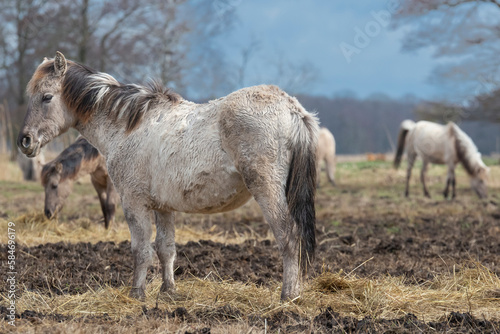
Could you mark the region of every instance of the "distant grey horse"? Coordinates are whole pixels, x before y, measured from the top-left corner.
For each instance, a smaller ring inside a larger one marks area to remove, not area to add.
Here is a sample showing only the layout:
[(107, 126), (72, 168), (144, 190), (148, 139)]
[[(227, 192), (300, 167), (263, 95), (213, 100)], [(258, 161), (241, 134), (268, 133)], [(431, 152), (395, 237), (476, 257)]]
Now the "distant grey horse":
[(52, 161), (43, 166), (42, 173), (42, 184), (45, 189), (45, 205), (44, 212), (47, 218), (51, 219), (63, 206), (66, 199), (72, 191), (73, 182), (80, 178), (90, 174), (91, 181), (98, 195), (104, 218), (104, 220), (106, 230), (114, 219), (116, 204), (118, 200), (118, 195), (108, 174), (105, 163), (105, 159), (96, 148), (91, 145), (85, 138), (79, 137), (76, 141), (64, 150)]
[(409, 196), (409, 183), (412, 168), (417, 156), (421, 157), (423, 162), (421, 173), (421, 181), (423, 185), (423, 189), (425, 197), (430, 197), (425, 181), (425, 174), (429, 163), (440, 164), (446, 164), (448, 167), (448, 173), (446, 186), (443, 192), (444, 198), (448, 197), (450, 184), (452, 187), (452, 198), (455, 198), (456, 194), (455, 168), (458, 163), (462, 164), (471, 179), (471, 186), (479, 197), (483, 198), (487, 196), (487, 188), (485, 182), (490, 169), (482, 162), (481, 155), (472, 141), (455, 123), (451, 122), (445, 125), (424, 121), (420, 121), (416, 123), (410, 120), (405, 120), (401, 124), (398, 141), (398, 146), (394, 164), (397, 169), (399, 167), (405, 147), (407, 151), (408, 163), (405, 195)]
[(174, 225), (174, 212), (213, 213), (232, 210), (244, 204), (253, 196), (259, 205), (274, 234), (283, 257), (283, 275), (282, 300), (298, 297), (300, 290), (300, 282), (314, 256), (315, 244), (315, 214), (314, 201), (316, 181), (316, 149), (319, 128), (316, 117), (305, 110), (297, 100), (274, 86), (257, 86), (239, 90), (225, 97), (200, 105), (186, 100), (156, 83), (146, 86), (120, 83), (108, 74), (97, 72), (83, 65), (67, 60), (59, 51), (54, 59), (45, 59), (38, 67), (28, 85), (29, 105), (18, 139), (18, 145), (25, 154), (32, 157), (37, 155), (42, 146), (71, 127), (75, 128), (105, 156), (109, 174), (121, 198), (122, 205), (131, 235), (131, 246), (134, 259), (134, 275), (131, 296), (144, 299), (147, 268), (152, 262), (151, 240), (153, 216), (157, 227), (155, 247), (162, 266), (163, 285), (161, 291), (172, 292), (174, 288), (175, 232)]
[(335, 159), (336, 149), (336, 143), (333, 135), (326, 127), (322, 127), (319, 133), (317, 155), (317, 182), (319, 187), (321, 166), (322, 161), (324, 161), (327, 175), (329, 180), (332, 185), (335, 185), (335, 175), (336, 163)]

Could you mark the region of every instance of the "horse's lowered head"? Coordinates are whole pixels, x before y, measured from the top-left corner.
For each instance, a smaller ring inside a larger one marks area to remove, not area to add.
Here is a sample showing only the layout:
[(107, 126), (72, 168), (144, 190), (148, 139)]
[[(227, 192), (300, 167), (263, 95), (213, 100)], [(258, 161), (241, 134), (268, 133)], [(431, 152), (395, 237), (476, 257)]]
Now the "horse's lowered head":
[(23, 125), (21, 129), (17, 140), (17, 144), (21, 151), (29, 157), (33, 157), (37, 155), (42, 147), (51, 140), (69, 129), (75, 122), (75, 118), (72, 112), (68, 111), (62, 98), (63, 83), (68, 64), (63, 54), (57, 51), (55, 58), (50, 60), (46, 58), (38, 67), (33, 76), (28, 84), (27, 91), (29, 99), (28, 106)]
[(45, 206), (44, 210), (45, 216), (49, 219), (53, 218), (57, 212), (61, 210), (67, 197), (68, 197), (71, 192), (73, 183), (67, 178), (63, 178), (63, 165), (59, 162), (52, 162), (45, 165), (42, 170), (42, 184), (45, 189)]
[(487, 180), (489, 175), (490, 169), (482, 162), (480, 153), (476, 153), (478, 154), (479, 166), (476, 170), (474, 174), (470, 176), (471, 188), (475, 191), (479, 198), (486, 198), (488, 194), (487, 189)]

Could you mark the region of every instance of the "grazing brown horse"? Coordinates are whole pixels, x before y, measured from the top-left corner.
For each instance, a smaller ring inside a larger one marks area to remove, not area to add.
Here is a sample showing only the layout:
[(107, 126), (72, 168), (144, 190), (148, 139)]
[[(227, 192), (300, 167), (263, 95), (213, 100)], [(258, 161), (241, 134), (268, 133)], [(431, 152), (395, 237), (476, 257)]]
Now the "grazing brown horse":
[(329, 180), (332, 185), (335, 185), (335, 176), (336, 163), (335, 159), (336, 149), (336, 143), (333, 135), (326, 127), (322, 127), (319, 133), (317, 153), (317, 186), (319, 186), (320, 180), (321, 165), (322, 161), (325, 161), (326, 172)]
[(91, 181), (98, 195), (102, 210), (106, 229), (114, 219), (116, 204), (118, 200), (118, 195), (109, 177), (105, 163), (105, 159), (84, 137), (79, 137), (74, 143), (61, 152), (58, 157), (44, 166), (42, 170), (42, 184), (45, 189), (45, 207), (44, 211), (47, 218), (51, 219), (57, 212), (61, 210), (67, 197), (71, 193), (74, 181), (90, 173)]
[(482, 160), (477, 148), (469, 136), (464, 132), (453, 122), (443, 125), (426, 121), (420, 121), (416, 123), (410, 120), (406, 120), (401, 123), (399, 135), (397, 152), (395, 156), (394, 166), (398, 169), (405, 147), (406, 147), (408, 161), (405, 196), (409, 197), (409, 183), (413, 166), (417, 156), (421, 157), (423, 163), (420, 176), (423, 187), (424, 196), (431, 198), (426, 186), (425, 177), (426, 171), (429, 163), (440, 164), (444, 164), (448, 166), (448, 172), (446, 186), (443, 192), (444, 198), (448, 197), (450, 185), (452, 189), (452, 198), (455, 198), (456, 194), (455, 167), (459, 163), (461, 163), (469, 176), (471, 181), (471, 186), (480, 199), (487, 197), (487, 191), (486, 180), (489, 173), (489, 169)]
[(175, 242), (174, 212), (201, 213), (214, 213), (232, 210), (244, 204), (253, 196), (259, 205), (274, 235), (283, 258), (283, 275), (282, 300), (299, 296), (302, 278), (314, 256), (315, 246), (315, 214), (314, 201), (316, 181), (316, 148), (319, 128), (316, 117), (305, 110), (297, 100), (274, 86), (265, 85), (245, 88), (204, 104), (194, 104), (156, 83), (146, 86), (120, 83), (108, 74), (97, 72), (83, 65), (67, 60), (59, 51), (53, 60), (46, 59), (38, 67), (28, 85), (29, 105), (18, 139), (18, 145), (27, 156), (36, 156), (42, 146), (71, 127), (75, 128), (105, 156), (109, 173), (119, 194), (131, 235), (131, 246), (134, 259), (134, 275), (131, 296), (144, 300), (147, 269), (152, 262), (152, 249), (150, 241), (153, 221), (157, 228), (155, 246), (162, 268), (163, 283), (161, 291), (174, 292), (174, 278)]

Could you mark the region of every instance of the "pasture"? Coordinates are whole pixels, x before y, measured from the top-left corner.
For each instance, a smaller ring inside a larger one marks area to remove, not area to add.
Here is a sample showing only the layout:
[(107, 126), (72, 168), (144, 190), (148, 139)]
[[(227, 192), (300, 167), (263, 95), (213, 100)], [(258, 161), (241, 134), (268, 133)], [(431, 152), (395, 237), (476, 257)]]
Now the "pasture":
[[(15, 222), (16, 250), (16, 328), (9, 326), (6, 319), (0, 323), (0, 332), (14, 331), (39, 333), (70, 332), (117, 333), (127, 331), (159, 333), (164, 331), (180, 333), (375, 332), (500, 332), (500, 167), (496, 159), (483, 159), (491, 169), (488, 199), (480, 200), (470, 188), (468, 179), (462, 167), (457, 168), (457, 199), (444, 201), (442, 194), (446, 178), (446, 166), (430, 166), (426, 177), (431, 199), (423, 197), (417, 164), (411, 180), (410, 197), (404, 198), (406, 160), (396, 172), (391, 161), (368, 161), (338, 157), (335, 188), (329, 183), (323, 171), (316, 197), (318, 247), (315, 262), (300, 298), (292, 302), (280, 303), (282, 264), (275, 241), (254, 200), (234, 211), (215, 215), (177, 214), (175, 219), (177, 252), (175, 275), (178, 292), (173, 296), (160, 295), (161, 275), (157, 258), (148, 271), (145, 303), (129, 297), (133, 267), (129, 231), (120, 206), (113, 225), (105, 231), (99, 201), (88, 178), (77, 184), (57, 219), (48, 221), (43, 214), (44, 193), (41, 184), (23, 181), (16, 164), (1, 156), (0, 165), (0, 257), (3, 264), (7, 261), (8, 222)], [(7, 282), (2, 279), (0, 286), (2, 314), (8, 314)]]

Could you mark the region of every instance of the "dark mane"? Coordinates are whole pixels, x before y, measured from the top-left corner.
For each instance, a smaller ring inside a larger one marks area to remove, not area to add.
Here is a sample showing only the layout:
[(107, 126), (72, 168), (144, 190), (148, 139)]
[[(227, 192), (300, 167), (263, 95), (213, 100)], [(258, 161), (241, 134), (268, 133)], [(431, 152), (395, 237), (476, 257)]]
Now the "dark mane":
[[(163, 101), (167, 101), (173, 104), (175, 104), (182, 100), (182, 97), (168, 88), (164, 88), (160, 82), (156, 81), (151, 82), (145, 86), (130, 84), (122, 84), (107, 74), (98, 72), (90, 68), (80, 64), (72, 62), (68, 62), (68, 66), (63, 83), (63, 98), (68, 107), (72, 109), (77, 115), (80, 122), (84, 124), (88, 121), (97, 110), (105, 110), (109, 112), (111, 117), (115, 120), (124, 116), (126, 123), (126, 131), (129, 132), (135, 129), (140, 123), (145, 113), (150, 109), (153, 104)], [(125, 109), (126, 113), (120, 113)]]
[(56, 168), (58, 164), (62, 165), (61, 177), (60, 182), (62, 182), (67, 179), (74, 179), (80, 170), (82, 165), (99, 157), (99, 151), (86, 140), (82, 137), (79, 137), (75, 142), (60, 153), (57, 158), (43, 166), (41, 177), (42, 185), (46, 186), (49, 177), (57, 172)]
[(84, 124), (89, 120), (96, 108), (95, 99), (97, 91), (88, 89), (90, 85), (90, 75), (98, 73), (96, 71), (84, 65), (68, 62), (68, 67), (64, 79), (62, 88), (63, 98), (69, 108), (74, 110), (80, 117), (80, 118)]

